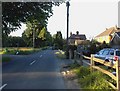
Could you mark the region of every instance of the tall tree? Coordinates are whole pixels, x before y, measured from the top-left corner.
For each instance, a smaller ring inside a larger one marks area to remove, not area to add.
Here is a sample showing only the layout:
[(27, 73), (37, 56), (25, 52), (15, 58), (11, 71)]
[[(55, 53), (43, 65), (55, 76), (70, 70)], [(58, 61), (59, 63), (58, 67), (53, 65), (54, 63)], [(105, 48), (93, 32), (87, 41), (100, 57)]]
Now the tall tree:
[(55, 37), (54, 40), (55, 46), (56, 46), (60, 49), (64, 48), (63, 47), (63, 40), (61, 31), (58, 31), (56, 35), (53, 36)]
[[(6, 35), (10, 34), (11, 31), (14, 31), (21, 27), (21, 22), (26, 23), (26, 21), (28, 21), (32, 22), (32, 20), (36, 19), (37, 21), (38, 19), (39, 23), (43, 24), (45, 27), (47, 24), (48, 19), (51, 15), (52, 16), (53, 13), (52, 8), (53, 5), (58, 5), (61, 3), (57, 2), (51, 1), (53, 2), (2, 2), (2, 21), (3, 33), (7, 34)], [(61, 2), (63, 1), (61, 0), (60, 0)]]

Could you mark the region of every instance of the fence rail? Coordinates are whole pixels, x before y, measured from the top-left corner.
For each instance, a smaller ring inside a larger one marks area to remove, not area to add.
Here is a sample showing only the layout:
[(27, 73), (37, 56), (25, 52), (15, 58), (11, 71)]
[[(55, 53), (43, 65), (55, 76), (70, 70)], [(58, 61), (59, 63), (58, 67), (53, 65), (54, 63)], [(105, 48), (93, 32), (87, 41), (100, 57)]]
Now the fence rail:
[[(84, 61), (83, 58), (87, 59), (91, 62), (90, 63), (88, 62), (84, 62), (86, 64), (90, 66), (92, 73), (94, 70), (95, 69), (107, 75), (112, 78), (112, 79), (116, 81), (116, 86), (115, 86), (111, 83), (107, 81), (108, 83), (112, 88), (117, 90), (120, 91), (120, 71), (119, 66), (120, 68), (120, 61), (119, 63), (120, 59), (117, 60), (115, 64), (113, 64), (110, 62), (104, 62), (106, 61), (98, 58), (95, 58), (93, 54), (91, 54), (91, 57), (88, 57), (84, 55), (81, 53), (79, 53), (75, 51), (74, 53), (74, 57), (75, 61), (76, 61), (81, 65), (83, 65), (83, 61)], [(112, 73), (107, 70), (104, 69), (100, 67), (95, 65), (95, 62), (102, 64), (105, 66), (110, 67), (116, 69), (116, 76), (112, 74)]]

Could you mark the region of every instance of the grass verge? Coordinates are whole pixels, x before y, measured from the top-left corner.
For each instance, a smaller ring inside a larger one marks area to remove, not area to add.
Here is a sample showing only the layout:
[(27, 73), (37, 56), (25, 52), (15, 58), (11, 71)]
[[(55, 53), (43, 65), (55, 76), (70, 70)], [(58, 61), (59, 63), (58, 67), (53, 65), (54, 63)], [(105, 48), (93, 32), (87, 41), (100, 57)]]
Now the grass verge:
[(78, 64), (72, 64), (74, 65), (70, 65), (72, 66), (71, 69), (77, 76), (78, 80), (80, 84), (80, 86), (83, 90), (82, 91), (90, 90), (101, 91), (116, 91), (111, 88), (113, 87), (109, 87), (111, 86), (106, 82), (106, 80), (110, 82), (114, 82), (113, 83), (115, 82), (109, 77), (98, 71), (95, 71), (91, 73), (90, 70), (90, 68), (89, 67), (79, 66), (75, 66)]
[(0, 50), (0, 54), (7, 54), (20, 55), (26, 55), (36, 52), (47, 49), (49, 47), (36, 48), (29, 48), (25, 47), (21, 48), (23, 47), (18, 48), (14, 47), (12, 48), (3, 48), (1, 52)]
[(56, 54), (58, 58), (63, 59), (67, 58), (66, 57), (65, 52), (61, 50), (59, 50), (59, 51), (54, 54)]

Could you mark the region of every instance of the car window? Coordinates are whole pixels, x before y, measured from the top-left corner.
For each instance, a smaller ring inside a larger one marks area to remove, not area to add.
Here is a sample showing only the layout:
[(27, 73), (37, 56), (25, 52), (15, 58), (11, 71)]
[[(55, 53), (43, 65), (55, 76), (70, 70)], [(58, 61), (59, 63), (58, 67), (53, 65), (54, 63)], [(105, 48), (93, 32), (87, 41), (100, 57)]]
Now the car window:
[(102, 55), (108, 55), (109, 54), (109, 50), (105, 50)]
[(104, 50), (100, 50), (102, 51), (99, 51), (99, 55), (102, 55)]
[(114, 55), (114, 50), (110, 50), (109, 54), (112, 55)]
[(116, 51), (116, 55), (119, 56), (120, 56), (120, 51)]

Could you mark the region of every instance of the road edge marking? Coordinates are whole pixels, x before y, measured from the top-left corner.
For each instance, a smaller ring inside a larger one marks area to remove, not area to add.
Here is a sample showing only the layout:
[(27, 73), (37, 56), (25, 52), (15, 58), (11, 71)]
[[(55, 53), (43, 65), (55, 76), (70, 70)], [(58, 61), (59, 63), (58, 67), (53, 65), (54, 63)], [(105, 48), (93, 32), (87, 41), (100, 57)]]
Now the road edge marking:
[(34, 64), (36, 61), (37, 60), (35, 60), (31, 62), (30, 65)]
[(4, 84), (4, 85), (0, 87), (0, 91), (1, 90), (6, 86), (8, 85), (6, 84)]
[(40, 55), (40, 59), (42, 56), (43, 55)]

